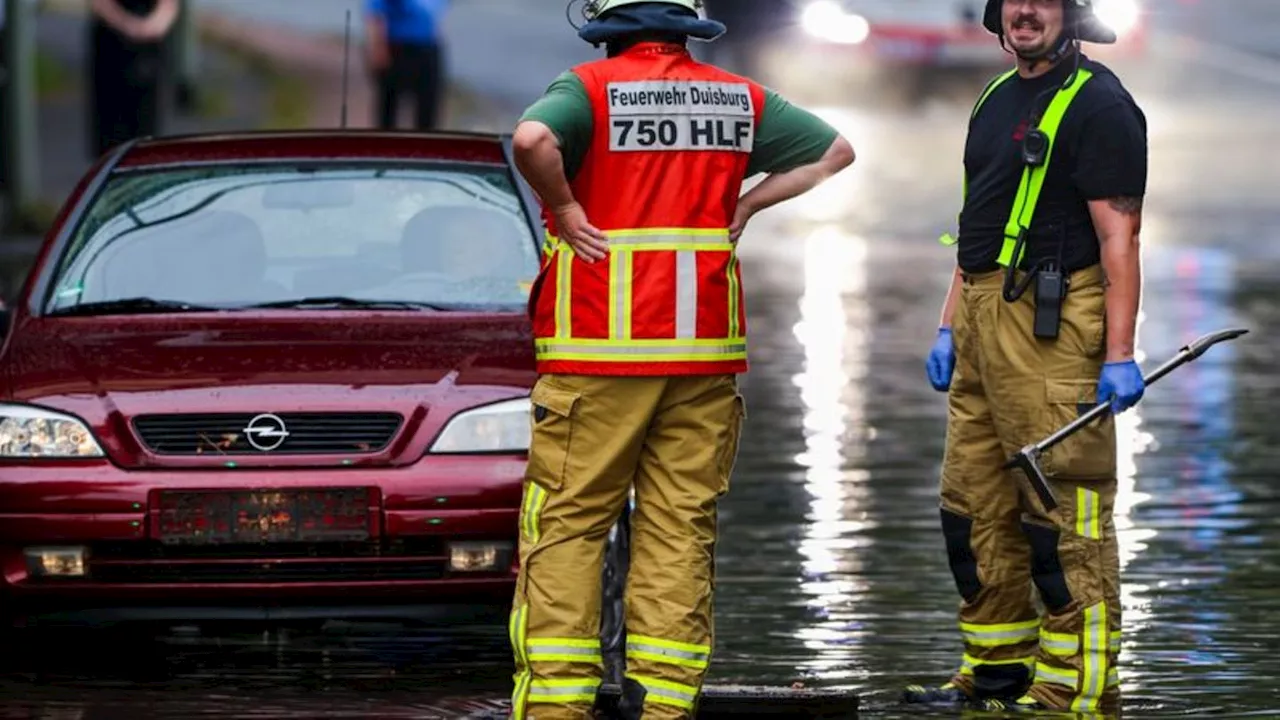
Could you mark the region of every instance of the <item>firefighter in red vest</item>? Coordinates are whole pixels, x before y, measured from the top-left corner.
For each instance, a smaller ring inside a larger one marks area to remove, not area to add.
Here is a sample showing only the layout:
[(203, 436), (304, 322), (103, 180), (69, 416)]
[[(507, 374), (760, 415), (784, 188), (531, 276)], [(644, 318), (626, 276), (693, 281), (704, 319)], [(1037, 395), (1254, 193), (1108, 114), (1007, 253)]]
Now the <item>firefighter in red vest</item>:
[[(755, 213), (806, 192), (854, 161), (853, 147), (830, 126), (749, 79), (692, 59), (686, 39), (713, 40), (726, 28), (699, 15), (700, 0), (589, 0), (580, 38), (608, 49), (606, 58), (579, 65), (560, 76), (522, 118), (514, 135), (516, 163), (542, 201), (547, 232), (543, 266), (529, 297), (539, 376), (532, 393), (532, 435), (520, 523), (520, 569), (510, 628), (516, 664), (513, 717), (549, 720), (589, 717), (603, 673), (600, 640), (602, 556), (608, 532), (635, 489), (625, 620), (627, 635), (623, 709), (632, 718), (692, 718), (714, 644), (712, 602), (717, 500), (727, 491), (745, 411), (735, 375), (747, 371), (746, 312), (735, 242)], [(759, 172), (770, 175), (743, 195), (743, 180)]]

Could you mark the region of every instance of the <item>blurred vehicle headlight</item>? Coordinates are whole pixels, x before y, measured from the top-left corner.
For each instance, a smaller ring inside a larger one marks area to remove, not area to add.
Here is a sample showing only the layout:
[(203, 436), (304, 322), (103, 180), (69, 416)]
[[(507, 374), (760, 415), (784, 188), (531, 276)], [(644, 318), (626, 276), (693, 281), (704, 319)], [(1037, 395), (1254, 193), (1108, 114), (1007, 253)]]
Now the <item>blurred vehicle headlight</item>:
[(0, 458), (90, 458), (103, 457), (104, 453), (86, 425), (78, 419), (68, 415), (32, 406), (0, 404)]
[(465, 411), (451, 418), (428, 452), (435, 453), (526, 452), (531, 442), (531, 401), (526, 397), (497, 403)]
[(1138, 0), (1095, 0), (1094, 14), (1100, 21), (1121, 36), (1126, 35), (1135, 28), (1138, 23), (1141, 13)]
[(862, 16), (848, 12), (835, 0), (815, 0), (804, 7), (801, 17), (801, 26), (807, 34), (826, 41), (841, 44), (857, 44), (866, 40), (870, 31), (869, 23)]

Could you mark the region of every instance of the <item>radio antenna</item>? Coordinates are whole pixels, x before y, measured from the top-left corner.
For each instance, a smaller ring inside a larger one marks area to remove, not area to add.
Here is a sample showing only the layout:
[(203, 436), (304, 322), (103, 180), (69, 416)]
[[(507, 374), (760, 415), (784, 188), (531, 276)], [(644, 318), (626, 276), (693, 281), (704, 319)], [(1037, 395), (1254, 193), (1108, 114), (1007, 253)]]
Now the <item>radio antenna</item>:
[(342, 128), (347, 128), (348, 104), (348, 70), (350, 51), (351, 10), (348, 8), (346, 12), (344, 36), (343, 70), (342, 77), (342, 97), (340, 123)]

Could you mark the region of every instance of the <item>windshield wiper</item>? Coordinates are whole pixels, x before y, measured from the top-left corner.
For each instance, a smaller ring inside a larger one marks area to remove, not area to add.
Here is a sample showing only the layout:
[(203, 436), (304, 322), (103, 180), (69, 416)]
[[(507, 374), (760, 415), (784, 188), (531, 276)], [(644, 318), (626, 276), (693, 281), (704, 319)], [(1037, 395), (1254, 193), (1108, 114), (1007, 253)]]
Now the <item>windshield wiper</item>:
[(181, 301), (159, 299), (148, 297), (134, 297), (84, 303), (52, 310), (47, 314), (56, 316), (79, 315), (94, 315), (120, 313), (137, 314), (146, 313), (220, 311), (227, 308), (200, 305)]
[(266, 302), (243, 306), (242, 309), (296, 308), (319, 307), (331, 307), (361, 309), (419, 310), (446, 311), (463, 309), (459, 306), (403, 301), (363, 299), (344, 296), (317, 296), (287, 300)]

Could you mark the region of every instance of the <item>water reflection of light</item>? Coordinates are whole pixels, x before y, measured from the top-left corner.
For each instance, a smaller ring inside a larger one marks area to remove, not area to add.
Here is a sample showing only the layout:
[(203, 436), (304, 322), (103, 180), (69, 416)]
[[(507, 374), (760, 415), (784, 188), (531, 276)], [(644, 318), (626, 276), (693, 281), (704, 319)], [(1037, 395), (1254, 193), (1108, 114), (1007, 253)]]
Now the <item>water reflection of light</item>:
[[(813, 653), (802, 669), (825, 679), (850, 677), (850, 646), (859, 644), (866, 630), (847, 606), (865, 591), (861, 557), (867, 543), (864, 532), (873, 525), (862, 509), (867, 473), (862, 467), (866, 439), (863, 379), (866, 375), (869, 316), (861, 297), (866, 287), (865, 242), (826, 225), (805, 239), (804, 294), (800, 302), (801, 318), (793, 330), (804, 351), (804, 370), (793, 378), (805, 407), (803, 422), (806, 450), (795, 458), (805, 469), (805, 490), (811, 495), (809, 521), (799, 548), (802, 560), (801, 591), (818, 622), (800, 629), (795, 636)], [(845, 310), (849, 299), (852, 312)]]
[(807, 220), (823, 222), (832, 222), (849, 217), (860, 208), (855, 199), (866, 194), (859, 188), (870, 176), (865, 170), (869, 159), (867, 154), (874, 152), (869, 143), (860, 141), (870, 132), (870, 124), (866, 118), (847, 109), (837, 108), (817, 108), (813, 113), (830, 124), (854, 145), (857, 156), (856, 165), (837, 174), (810, 191), (788, 202), (788, 211)]
[[(1146, 542), (1158, 535), (1155, 529), (1137, 527), (1131, 514), (1135, 507), (1151, 499), (1150, 495), (1136, 490), (1137, 468), (1137, 456), (1152, 447), (1154, 439), (1151, 434), (1142, 430), (1143, 411), (1140, 404), (1115, 417), (1118, 486), (1113, 513), (1121, 571), (1147, 547)], [(1120, 597), (1125, 632), (1135, 631), (1145, 626), (1151, 614), (1148, 603), (1141, 600), (1148, 587), (1122, 582)], [(1146, 316), (1145, 311), (1139, 310), (1134, 336), (1134, 359), (1141, 365), (1146, 359), (1142, 346), (1141, 332)], [(1151, 368), (1144, 368), (1144, 373)]]

